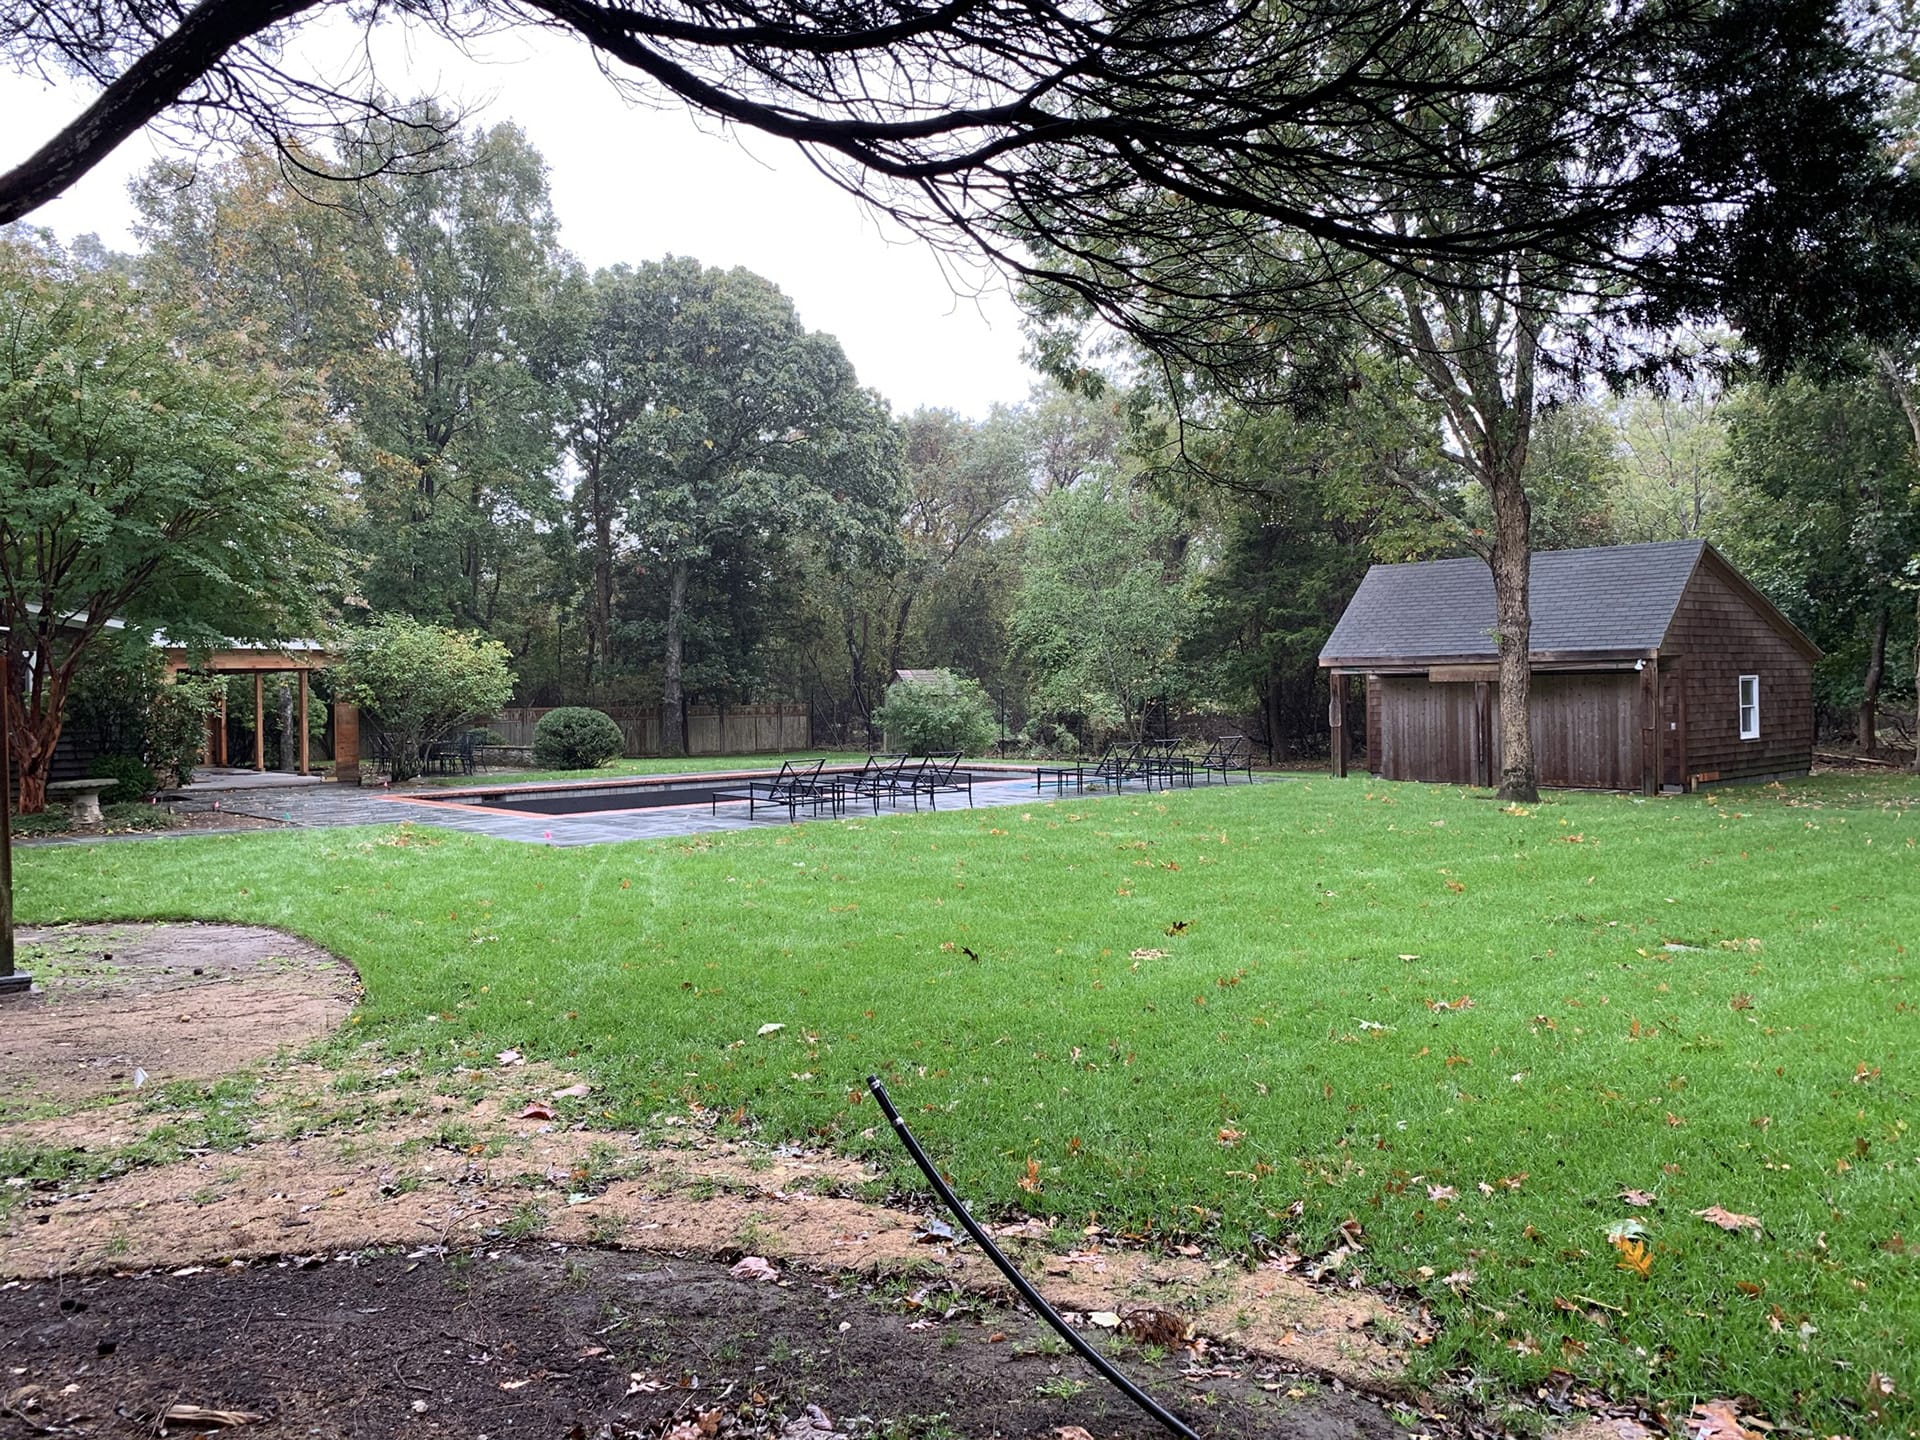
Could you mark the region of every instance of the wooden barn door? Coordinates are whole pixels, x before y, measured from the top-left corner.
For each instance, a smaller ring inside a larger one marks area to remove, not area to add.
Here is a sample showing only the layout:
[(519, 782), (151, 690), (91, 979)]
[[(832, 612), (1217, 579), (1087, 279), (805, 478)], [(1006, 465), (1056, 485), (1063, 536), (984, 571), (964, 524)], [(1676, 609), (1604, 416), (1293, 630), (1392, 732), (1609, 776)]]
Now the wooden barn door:
[(1686, 789), (1687, 766), (1686, 679), (1682, 660), (1677, 658), (1660, 666), (1659, 738), (1661, 762), (1661, 784), (1663, 788)]

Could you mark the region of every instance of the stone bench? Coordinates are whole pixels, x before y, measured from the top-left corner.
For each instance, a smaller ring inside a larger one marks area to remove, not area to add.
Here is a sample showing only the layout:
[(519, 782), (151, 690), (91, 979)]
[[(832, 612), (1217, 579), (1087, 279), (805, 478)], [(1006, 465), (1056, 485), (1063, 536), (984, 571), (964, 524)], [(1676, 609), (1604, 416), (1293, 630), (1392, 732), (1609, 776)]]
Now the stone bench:
[(105, 822), (100, 805), (100, 795), (121, 782), (108, 778), (71, 780), (49, 783), (46, 787), (48, 797), (66, 802), (72, 828), (82, 830), (103, 828)]

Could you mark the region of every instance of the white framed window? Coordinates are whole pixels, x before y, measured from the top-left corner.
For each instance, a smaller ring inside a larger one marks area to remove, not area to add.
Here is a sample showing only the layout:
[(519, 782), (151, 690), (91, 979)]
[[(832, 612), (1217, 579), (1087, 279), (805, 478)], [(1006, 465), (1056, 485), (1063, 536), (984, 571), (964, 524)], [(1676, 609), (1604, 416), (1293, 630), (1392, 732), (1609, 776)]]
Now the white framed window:
[(1738, 712), (1739, 734), (1742, 741), (1760, 738), (1760, 709), (1759, 700), (1760, 680), (1757, 674), (1740, 675), (1738, 682)]

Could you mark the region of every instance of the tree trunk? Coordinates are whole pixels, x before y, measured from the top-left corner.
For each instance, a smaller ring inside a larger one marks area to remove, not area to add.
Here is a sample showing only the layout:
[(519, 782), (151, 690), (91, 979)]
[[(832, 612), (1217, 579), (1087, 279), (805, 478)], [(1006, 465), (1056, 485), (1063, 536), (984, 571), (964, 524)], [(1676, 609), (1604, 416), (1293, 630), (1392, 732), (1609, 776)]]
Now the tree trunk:
[(684, 618), (689, 567), (686, 561), (674, 561), (670, 568), (669, 607), (666, 634), (661, 732), (663, 753), (673, 756), (686, 755), (686, 741), (683, 713), (682, 663)]
[(1857, 741), (1864, 755), (1870, 758), (1877, 756), (1877, 699), (1884, 676), (1886, 647), (1890, 620), (1888, 607), (1884, 603), (1877, 607), (1868, 663), (1864, 677), (1857, 724)]
[(1494, 582), (1499, 668), (1498, 698), (1501, 741), (1501, 778), (1497, 797), (1511, 803), (1533, 803), (1539, 798), (1529, 716), (1530, 676), (1530, 505), (1517, 472), (1508, 476), (1490, 472), (1495, 531), (1490, 563)]
[(604, 491), (600, 461), (596, 453), (589, 473), (589, 501), (594, 544), (593, 567), (593, 590), (589, 620), (589, 680), (605, 684), (611, 669), (611, 617), (613, 580), (612, 563), (611, 513)]
[[(1913, 656), (1913, 668), (1916, 684), (1916, 695), (1920, 695), (1920, 590), (1916, 590), (1916, 638)], [(1916, 733), (1915, 755), (1913, 765), (1914, 772), (1920, 775), (1920, 733)]]
[(38, 814), (46, 810), (46, 791), (53, 755), (62, 730), (64, 706), (73, 670), (72, 654), (63, 665), (52, 666), (44, 644), (37, 653), (38, 664), (30, 668), (19, 663), (26, 658), (24, 651), (15, 651), (9, 668), (17, 685), (23, 673), (34, 675), (29, 685), (5, 696), (0, 705), (10, 729), (11, 750), (18, 781), (18, 814)]
[(296, 726), (294, 694), (292, 686), (283, 678), (279, 683), (278, 700), (281, 723), (281, 737), (279, 761), (279, 770), (285, 773), (294, 773), (298, 771), (299, 737)]

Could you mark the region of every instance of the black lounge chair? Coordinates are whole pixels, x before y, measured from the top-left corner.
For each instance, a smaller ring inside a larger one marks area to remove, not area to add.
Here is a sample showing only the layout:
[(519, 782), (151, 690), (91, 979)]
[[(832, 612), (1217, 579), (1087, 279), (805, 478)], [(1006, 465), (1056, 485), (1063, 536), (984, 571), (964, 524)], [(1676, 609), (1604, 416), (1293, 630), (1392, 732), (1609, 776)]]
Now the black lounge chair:
[(1194, 770), (1204, 775), (1207, 783), (1211, 783), (1213, 774), (1220, 774), (1223, 783), (1229, 783), (1231, 774), (1236, 772), (1245, 773), (1250, 784), (1252, 780), (1250, 752), (1246, 739), (1243, 735), (1228, 735), (1216, 738), (1205, 755), (1193, 765)]
[(1090, 781), (1103, 781), (1112, 785), (1117, 789), (1123, 788), (1126, 780), (1145, 778), (1143, 747), (1139, 742), (1129, 742), (1122, 748), (1121, 742), (1110, 742), (1094, 766), (1086, 773)]
[(824, 758), (808, 762), (783, 762), (776, 776), (765, 781), (752, 781), (742, 788), (713, 791), (710, 803), (710, 814), (716, 814), (718, 802), (745, 800), (749, 806), (749, 820), (754, 819), (759, 804), (785, 806), (790, 821), (796, 818), (800, 805), (811, 805), (817, 813), (823, 805), (839, 810), (843, 793), (840, 776), (823, 776)]
[(917, 809), (917, 793), (914, 789), (914, 783), (924, 762), (905, 754), (869, 755), (861, 770), (849, 776), (840, 777), (848, 793), (857, 798), (868, 798), (876, 815), (883, 797), (895, 802), (904, 793), (912, 796)]
[(931, 806), (937, 809), (937, 795), (942, 792), (965, 793), (969, 806), (973, 805), (973, 774), (960, 769), (961, 756), (957, 751), (925, 757), (919, 772), (913, 781), (913, 793), (917, 796), (925, 793)]
[(1150, 790), (1157, 779), (1167, 789), (1177, 785), (1193, 786), (1196, 761), (1182, 751), (1183, 740), (1171, 736), (1161, 739), (1144, 741), (1141, 745), (1141, 767)]

